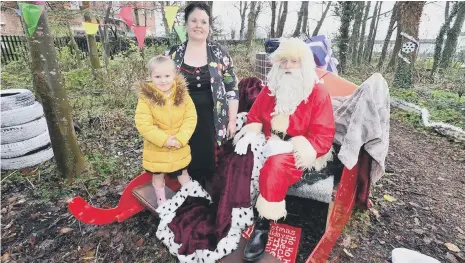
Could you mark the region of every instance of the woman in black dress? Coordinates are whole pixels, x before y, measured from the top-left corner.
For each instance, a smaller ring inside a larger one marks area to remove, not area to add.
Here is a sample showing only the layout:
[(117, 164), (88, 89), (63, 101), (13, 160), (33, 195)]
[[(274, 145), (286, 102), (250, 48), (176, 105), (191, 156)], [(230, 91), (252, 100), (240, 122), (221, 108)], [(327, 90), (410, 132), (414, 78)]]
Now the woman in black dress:
[(217, 151), (224, 142), (234, 136), (236, 127), (236, 119), (238, 107), (238, 88), (232, 60), (227, 51), (217, 43), (207, 40), (211, 23), (211, 16), (210, 7), (204, 3), (195, 2), (188, 5), (185, 9), (185, 21), (187, 29), (188, 40), (182, 44), (173, 47), (166, 53), (175, 61), (178, 71), (184, 75), (188, 83), (189, 92), (196, 107), (198, 118), (198, 122), (190, 143), (192, 154), (192, 160), (188, 170), (191, 177), (205, 187), (205, 183), (210, 180), (215, 171)]

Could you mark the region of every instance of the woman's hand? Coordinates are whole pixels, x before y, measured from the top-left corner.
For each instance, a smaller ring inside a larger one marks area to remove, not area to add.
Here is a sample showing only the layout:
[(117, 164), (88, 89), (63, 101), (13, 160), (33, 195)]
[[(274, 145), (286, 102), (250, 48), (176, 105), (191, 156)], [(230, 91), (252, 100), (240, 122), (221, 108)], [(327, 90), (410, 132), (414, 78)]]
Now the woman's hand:
[(232, 120), (231, 119), (228, 123), (227, 133), (227, 137), (228, 139), (232, 139), (235, 135), (236, 131), (236, 119)]

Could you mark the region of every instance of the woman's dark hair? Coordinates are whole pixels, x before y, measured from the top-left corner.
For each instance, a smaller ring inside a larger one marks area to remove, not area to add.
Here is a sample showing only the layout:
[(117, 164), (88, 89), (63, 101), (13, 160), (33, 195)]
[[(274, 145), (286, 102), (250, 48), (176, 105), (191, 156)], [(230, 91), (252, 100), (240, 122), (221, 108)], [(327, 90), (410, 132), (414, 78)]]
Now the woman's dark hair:
[(185, 7), (184, 12), (184, 16), (185, 22), (187, 25), (189, 15), (196, 9), (198, 9), (202, 10), (206, 12), (209, 18), (209, 22), (210, 26), (212, 24), (211, 9), (209, 5), (207, 3), (203, 2), (191, 2)]

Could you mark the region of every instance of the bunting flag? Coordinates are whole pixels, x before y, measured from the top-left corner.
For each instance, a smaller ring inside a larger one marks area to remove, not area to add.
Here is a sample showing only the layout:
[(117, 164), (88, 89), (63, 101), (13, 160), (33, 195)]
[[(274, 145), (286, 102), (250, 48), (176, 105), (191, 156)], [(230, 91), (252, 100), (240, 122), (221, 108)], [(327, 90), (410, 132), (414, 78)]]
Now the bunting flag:
[(133, 10), (133, 6), (123, 6), (122, 5), (121, 10), (119, 14), (119, 17), (130, 27), (134, 25), (133, 13), (132, 8)]
[(95, 35), (97, 32), (99, 24), (95, 23), (86, 22), (82, 22), (82, 24), (84, 28), (86, 34), (89, 35)]
[(146, 34), (146, 29), (149, 27), (145, 26), (133, 26), (133, 30), (135, 34), (136, 38), (138, 42), (139, 48), (142, 49), (144, 45)]
[(38, 5), (22, 3), (19, 3), (20, 11), (22, 15), (27, 26), (27, 30), (30, 37), (31, 36), (36, 32), (38, 22), (43, 10), (44, 6), (42, 5)]
[(186, 33), (185, 28), (186, 27), (177, 25), (174, 27), (176, 32), (178, 36), (181, 41), (181, 42), (185, 42), (186, 40)]
[(177, 14), (177, 12), (179, 8), (179, 6), (165, 6), (164, 8), (167, 21), (168, 25), (168, 27), (171, 33), (171, 28), (173, 27), (174, 21)]

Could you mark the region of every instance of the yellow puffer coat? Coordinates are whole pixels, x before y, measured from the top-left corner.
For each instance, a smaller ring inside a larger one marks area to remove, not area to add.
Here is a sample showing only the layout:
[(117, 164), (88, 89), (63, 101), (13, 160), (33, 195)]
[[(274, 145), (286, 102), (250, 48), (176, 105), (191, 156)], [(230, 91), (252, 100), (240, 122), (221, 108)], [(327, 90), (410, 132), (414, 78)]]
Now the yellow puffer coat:
[[(175, 84), (169, 98), (162, 92), (155, 88), (153, 82), (146, 82), (140, 85), (140, 94), (135, 114), (135, 121), (136, 127), (144, 139), (143, 152), (143, 168), (149, 171), (159, 173), (159, 172), (168, 173), (185, 168), (191, 162), (191, 151), (188, 142), (193, 133), (197, 123), (197, 115), (195, 106), (188, 92), (186, 83), (182, 75), (178, 74), (175, 79)], [(168, 138), (174, 135), (181, 145), (181, 148), (168, 148), (164, 146)]]

